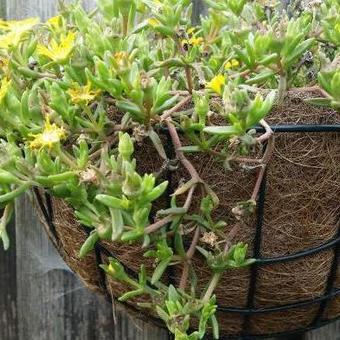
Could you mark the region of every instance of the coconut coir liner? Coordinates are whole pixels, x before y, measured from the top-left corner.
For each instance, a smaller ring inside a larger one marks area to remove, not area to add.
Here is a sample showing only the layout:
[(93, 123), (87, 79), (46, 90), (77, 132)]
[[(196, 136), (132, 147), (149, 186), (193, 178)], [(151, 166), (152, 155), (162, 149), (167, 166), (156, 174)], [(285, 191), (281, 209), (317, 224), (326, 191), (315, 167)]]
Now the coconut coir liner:
[[(261, 245), (261, 257), (273, 257), (287, 255), (322, 245), (337, 236), (340, 207), (340, 136), (336, 133), (275, 133), (275, 148), (267, 173), (267, 187)], [(331, 249), (292, 261), (259, 267), (254, 304), (256, 308), (278, 306), (320, 297), (325, 293), (335, 251)], [(215, 218), (223, 219), (228, 223), (225, 232), (231, 229), (236, 223), (240, 223), (240, 231), (233, 241), (243, 241), (249, 243), (249, 256), (252, 256), (252, 245), (255, 229), (255, 217), (249, 218), (242, 222), (236, 221), (231, 211), (237, 202), (249, 199), (256, 179), (256, 169), (252, 171), (236, 169), (232, 172), (224, 170), (221, 164), (210, 156), (200, 154), (189, 157), (202, 177), (212, 188), (220, 199), (220, 205), (215, 214)], [(66, 262), (81, 278), (90, 289), (106, 293), (109, 296), (118, 297), (129, 289), (125, 285), (107, 278), (103, 287), (103, 276), (97, 265), (97, 261), (106, 262), (106, 254), (93, 252), (80, 261), (78, 254), (81, 246), (87, 237), (84, 229), (75, 221), (72, 209), (61, 200), (52, 199), (56, 237), (49, 233)], [(282, 106), (273, 110), (267, 120), (271, 124), (340, 124), (340, 115), (332, 110), (307, 105), (303, 99), (319, 93), (291, 92)], [(310, 306), (265, 314), (257, 314), (247, 319), (248, 332), (255, 335), (282, 332), (306, 327), (312, 323), (319, 310), (319, 302)], [(226, 270), (216, 290), (217, 299), (219, 306), (245, 308), (247, 304), (250, 274), (250, 269)], [(138, 272), (142, 263), (146, 264), (151, 273), (153, 266), (152, 260), (145, 259), (139, 246), (116, 243), (103, 242), (101, 243), (131, 271)], [(136, 147), (136, 158), (142, 172), (157, 172), (163, 164), (149, 143)], [(232, 335), (240, 334), (245, 318), (239, 314), (217, 312), (221, 333)], [(193, 261), (198, 279), (198, 288), (203, 287), (208, 281), (211, 274), (209, 268), (201, 265), (205, 262), (196, 254)], [(328, 303), (322, 318), (329, 319), (340, 316), (340, 296)], [(182, 268), (176, 267), (164, 278), (165, 282), (179, 283)], [(127, 302), (138, 317), (147, 318), (147, 310), (136, 311), (136, 301), (147, 301), (147, 296)], [(180, 167), (172, 176), (174, 183), (189, 179), (184, 170)], [(340, 271), (338, 267), (334, 288), (340, 288)]]

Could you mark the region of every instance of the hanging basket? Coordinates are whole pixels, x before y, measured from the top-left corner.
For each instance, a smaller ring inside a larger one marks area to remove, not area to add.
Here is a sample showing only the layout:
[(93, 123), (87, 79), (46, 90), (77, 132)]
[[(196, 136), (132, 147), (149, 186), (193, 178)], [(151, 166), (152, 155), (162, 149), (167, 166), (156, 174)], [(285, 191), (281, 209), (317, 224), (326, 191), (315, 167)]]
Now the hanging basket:
[[(319, 327), (340, 317), (340, 168), (340, 117), (336, 112), (309, 106), (302, 99), (312, 94), (292, 92), (283, 106), (273, 111), (267, 120), (275, 132), (275, 147), (274, 154), (260, 189), (256, 215), (240, 223), (240, 235), (236, 235), (233, 241), (249, 242), (250, 254), (258, 260), (249, 268), (226, 271), (216, 291), (218, 306), (218, 319), (222, 334), (231, 337), (252, 337), (285, 335)], [(101, 242), (92, 253), (81, 261), (78, 256), (80, 248), (87, 237), (88, 230), (77, 223), (72, 210), (66, 203), (35, 189), (38, 212), (47, 231), (60, 253), (68, 264), (91, 289), (105, 294), (110, 300), (126, 292), (126, 286), (106, 277), (98, 265), (106, 262), (109, 256), (120, 259), (129, 274), (136, 276), (142, 262), (152, 267), (152, 262), (145, 259), (139, 246), (115, 243)], [(228, 229), (235, 221), (230, 210), (236, 203), (249, 197), (255, 181), (256, 170), (225, 172), (220, 165), (209, 156), (191, 156), (191, 160), (202, 177), (220, 197), (221, 203), (216, 215), (228, 222)], [(136, 158), (150, 171), (154, 171), (162, 163), (152, 158), (152, 152), (147, 152), (148, 145), (143, 145), (136, 152)], [(210, 269), (201, 266), (203, 262), (197, 254), (194, 262), (198, 277), (198, 285), (206, 283)], [(182, 268), (176, 268), (167, 274), (167, 283), (178, 284)], [(140, 299), (129, 301), (129, 306), (141, 317), (150, 318), (146, 310), (136, 310), (136, 304)], [(179, 168), (171, 177), (173, 183), (182, 180), (187, 175)]]

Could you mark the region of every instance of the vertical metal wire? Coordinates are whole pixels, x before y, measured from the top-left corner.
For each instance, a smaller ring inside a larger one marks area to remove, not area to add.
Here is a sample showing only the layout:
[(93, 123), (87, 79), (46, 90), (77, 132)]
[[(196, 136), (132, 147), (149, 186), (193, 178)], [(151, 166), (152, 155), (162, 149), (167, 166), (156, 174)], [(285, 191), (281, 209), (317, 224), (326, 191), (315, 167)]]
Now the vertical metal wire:
[[(255, 234), (253, 244), (253, 257), (256, 259), (260, 257), (261, 255), (262, 228), (263, 224), (265, 201), (266, 187), (266, 183), (267, 173), (265, 172), (263, 179), (261, 183), (257, 205), (257, 217)], [(252, 266), (250, 270), (250, 280), (247, 301), (247, 309), (253, 309), (255, 300), (256, 289), (258, 276), (258, 270), (259, 266), (255, 262)], [(245, 315), (242, 327), (242, 331), (243, 335), (249, 334), (250, 322), (250, 314)]]
[[(340, 243), (338, 243), (333, 247), (334, 253), (334, 257), (332, 263), (331, 269), (328, 277), (327, 284), (325, 291), (324, 296), (330, 295), (333, 289), (334, 289), (334, 285), (337, 275), (338, 266), (340, 265)], [(315, 318), (311, 324), (312, 327), (316, 327), (321, 323), (324, 312), (327, 306), (331, 299), (332, 298), (328, 298), (328, 299), (323, 300), (320, 304), (318, 311)], [(339, 217), (337, 225), (337, 237), (340, 237), (340, 217)]]

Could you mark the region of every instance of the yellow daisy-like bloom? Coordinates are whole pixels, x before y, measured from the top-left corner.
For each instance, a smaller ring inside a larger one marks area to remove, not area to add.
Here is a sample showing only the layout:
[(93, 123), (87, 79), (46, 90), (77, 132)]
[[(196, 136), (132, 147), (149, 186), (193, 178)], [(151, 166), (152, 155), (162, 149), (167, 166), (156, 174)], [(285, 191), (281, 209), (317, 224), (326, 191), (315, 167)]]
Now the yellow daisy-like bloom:
[(197, 46), (201, 45), (204, 41), (205, 40), (201, 37), (193, 37), (189, 39), (189, 44), (193, 46)]
[(0, 48), (4, 49), (8, 49), (11, 45), (15, 46), (19, 43), (25, 33), (31, 29), (40, 22), (38, 18), (28, 18), (28, 19), (17, 21), (8, 21), (0, 20), (0, 29), (7, 32), (6, 34), (0, 36)]
[(225, 64), (225, 69), (227, 70), (235, 68), (240, 66), (240, 64), (238, 60), (236, 59), (232, 59)]
[(182, 46), (184, 47), (188, 45), (193, 46), (197, 46), (201, 45), (204, 41), (205, 40), (201, 37), (195, 38), (197, 37), (193, 37), (188, 40), (187, 39), (183, 39), (181, 42)]
[(11, 85), (11, 80), (10, 80), (7, 78), (3, 78), (1, 82), (0, 91), (0, 103), (2, 103), (6, 96)]
[(59, 63), (63, 62), (69, 57), (73, 50), (76, 36), (77, 35), (73, 32), (69, 32), (67, 36), (62, 36), (60, 43), (59, 43), (53, 39), (51, 41), (50, 46), (47, 47), (41, 44), (38, 45), (37, 50), (38, 54), (48, 57), (50, 59), (55, 62), (59, 62)]
[(69, 89), (67, 92), (70, 96), (73, 103), (76, 104), (87, 104), (95, 99), (95, 97), (101, 92), (99, 91), (95, 91), (91, 90), (91, 85), (90, 83), (85, 86), (73, 88)]
[(222, 94), (222, 90), (224, 85), (225, 85), (226, 79), (224, 75), (220, 74), (216, 76), (211, 80), (211, 81), (206, 84), (206, 88), (213, 90), (215, 92), (220, 95)]
[(56, 145), (60, 143), (60, 141), (66, 137), (65, 129), (63, 127), (59, 127), (55, 124), (51, 124), (50, 121), (49, 117), (46, 117), (43, 133), (29, 135), (34, 138), (33, 140), (29, 142), (29, 147), (32, 149), (41, 149), (46, 148), (51, 149)]
[(51, 28), (56, 29), (58, 28), (61, 22), (62, 18), (59, 14), (58, 16), (55, 16), (51, 18), (46, 22)]
[(40, 22), (39, 18), (27, 18), (27, 19), (15, 21), (7, 21), (0, 19), (0, 29), (17, 33), (24, 32), (29, 30)]

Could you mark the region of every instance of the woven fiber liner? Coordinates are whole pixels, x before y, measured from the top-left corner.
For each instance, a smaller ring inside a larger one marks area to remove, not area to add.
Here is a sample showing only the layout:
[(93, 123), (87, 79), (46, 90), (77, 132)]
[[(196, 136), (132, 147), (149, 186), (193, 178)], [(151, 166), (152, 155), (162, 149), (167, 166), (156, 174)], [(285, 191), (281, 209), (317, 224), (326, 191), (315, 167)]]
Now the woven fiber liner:
[[(340, 206), (340, 134), (335, 132), (289, 133), (275, 133), (275, 150), (267, 172), (267, 180), (260, 250), (261, 258), (285, 256), (320, 246), (338, 236)], [(340, 289), (340, 268), (331, 268), (336, 265), (334, 246), (294, 260), (258, 266), (256, 286), (252, 308), (256, 309), (281, 306), (307, 300), (317, 299), (330, 292), (332, 287), (328, 287), (331, 273), (335, 278), (333, 289)], [(79, 250), (87, 236), (84, 228), (75, 221), (72, 210), (63, 201), (52, 198), (51, 205), (53, 212), (54, 232), (46, 222), (46, 218), (42, 217), (45, 226), (65, 261), (78, 274), (88, 287), (112, 297), (118, 297), (125, 292), (127, 287), (120, 283), (104, 277), (97, 264), (106, 261), (108, 254), (100, 246), (83, 260), (78, 259)], [(248, 171), (236, 169), (232, 172), (226, 172), (221, 165), (211, 157), (202, 154), (189, 157), (202, 177), (218, 195), (221, 203), (216, 212), (216, 217), (225, 220), (228, 224), (227, 230), (240, 223), (239, 232), (232, 242), (243, 241), (249, 243), (249, 256), (252, 256), (252, 246), (255, 234), (256, 216), (241, 222), (237, 221), (230, 211), (238, 202), (249, 199), (256, 179), (256, 169)], [(321, 319), (332, 319), (340, 316), (340, 297), (335, 297), (326, 304), (320, 302), (286, 310), (248, 315), (220, 310), (217, 314), (222, 334), (239, 336), (245, 325), (247, 334), (257, 335), (284, 332), (308, 327), (321, 311)], [(303, 98), (311, 96), (311, 93), (291, 92), (282, 107), (274, 109), (267, 120), (270, 124), (340, 124), (340, 115), (331, 110), (313, 107), (304, 102)], [(249, 287), (252, 268), (227, 271), (223, 276), (216, 291), (218, 305), (222, 307), (244, 308), (249, 307)], [(122, 262), (129, 270), (137, 272), (143, 262), (152, 269), (153, 261), (143, 258), (140, 246), (103, 242), (100, 244)], [(154, 151), (144, 152), (152, 146), (143, 145), (136, 148), (136, 157), (142, 171), (152, 172), (158, 169), (161, 163), (157, 158)], [(203, 287), (210, 276), (209, 268), (204, 266), (204, 260), (196, 253), (194, 261), (199, 287)], [(179, 283), (181, 267), (174, 267), (163, 280), (166, 282)], [(185, 171), (180, 168), (171, 176), (174, 183), (188, 179)], [(139, 299), (128, 302), (134, 312)], [(136, 313), (142, 318), (149, 312), (144, 310)]]

